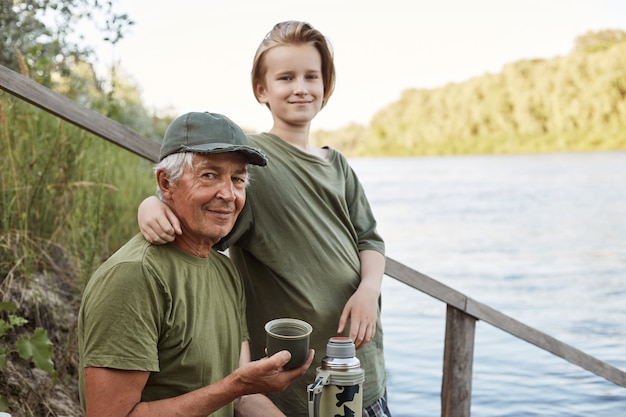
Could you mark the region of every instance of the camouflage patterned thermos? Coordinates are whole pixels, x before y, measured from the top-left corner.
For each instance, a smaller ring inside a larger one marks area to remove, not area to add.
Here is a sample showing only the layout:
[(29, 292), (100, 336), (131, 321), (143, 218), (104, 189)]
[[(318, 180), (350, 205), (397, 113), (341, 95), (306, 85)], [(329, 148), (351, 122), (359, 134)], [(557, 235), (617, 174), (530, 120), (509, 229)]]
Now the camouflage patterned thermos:
[(333, 417), (337, 416), (350, 417), (362, 415), (362, 386), (364, 379), (364, 371), (360, 366), (360, 361), (355, 355), (355, 346), (352, 340), (346, 337), (334, 337), (329, 339), (327, 346), (326, 356), (322, 361), (322, 366), (318, 367), (315, 381), (308, 386), (308, 401), (309, 417)]

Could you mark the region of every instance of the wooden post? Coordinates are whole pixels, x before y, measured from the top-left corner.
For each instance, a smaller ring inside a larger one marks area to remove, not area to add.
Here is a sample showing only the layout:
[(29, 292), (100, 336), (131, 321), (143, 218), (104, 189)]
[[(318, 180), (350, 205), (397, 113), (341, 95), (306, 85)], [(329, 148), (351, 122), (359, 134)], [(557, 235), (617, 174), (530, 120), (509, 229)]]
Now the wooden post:
[(441, 417), (470, 417), (472, 372), (475, 328), (476, 319), (451, 305), (447, 305), (446, 330), (445, 338), (441, 400), (442, 404)]

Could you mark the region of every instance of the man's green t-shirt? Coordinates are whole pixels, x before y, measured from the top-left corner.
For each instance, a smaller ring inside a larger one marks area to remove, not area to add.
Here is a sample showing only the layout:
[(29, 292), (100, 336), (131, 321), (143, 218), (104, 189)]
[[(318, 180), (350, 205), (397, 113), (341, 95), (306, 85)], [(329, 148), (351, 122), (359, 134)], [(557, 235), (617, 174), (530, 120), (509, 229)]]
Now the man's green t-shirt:
[[(208, 258), (195, 257), (171, 245), (151, 245), (138, 234), (106, 261), (94, 274), (88, 283), (84, 292), (79, 317), (79, 351), (81, 363), (80, 384), (81, 401), (84, 407), (84, 388), (83, 373), (85, 367), (103, 367), (128, 370), (142, 370), (151, 372), (142, 394), (142, 402), (177, 396), (215, 382), (231, 373), (238, 367), (241, 345), (248, 335), (246, 326), (244, 292), (240, 277), (229, 259), (215, 250)], [(221, 409), (212, 415), (233, 417), (233, 404)]]

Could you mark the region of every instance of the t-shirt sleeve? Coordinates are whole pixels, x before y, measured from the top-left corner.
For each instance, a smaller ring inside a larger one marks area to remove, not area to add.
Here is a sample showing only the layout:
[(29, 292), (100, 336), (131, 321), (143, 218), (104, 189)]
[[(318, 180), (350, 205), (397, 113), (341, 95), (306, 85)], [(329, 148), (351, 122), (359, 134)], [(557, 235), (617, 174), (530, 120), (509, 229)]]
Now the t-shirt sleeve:
[(85, 344), (82, 360), (86, 367), (106, 367), (115, 369), (134, 370), (159, 371), (158, 354), (157, 349), (165, 296), (155, 280), (141, 265), (134, 263), (123, 263), (114, 266), (102, 274), (92, 278), (91, 286), (88, 298), (83, 300), (83, 332)]
[(346, 198), (352, 224), (356, 232), (358, 240), (357, 245), (359, 251), (366, 250), (373, 250), (385, 254), (385, 246), (382, 238), (377, 231), (377, 223), (371, 207), (361, 183), (356, 174), (349, 165), (346, 159), (342, 156), (342, 161), (344, 165), (344, 170), (346, 177)]

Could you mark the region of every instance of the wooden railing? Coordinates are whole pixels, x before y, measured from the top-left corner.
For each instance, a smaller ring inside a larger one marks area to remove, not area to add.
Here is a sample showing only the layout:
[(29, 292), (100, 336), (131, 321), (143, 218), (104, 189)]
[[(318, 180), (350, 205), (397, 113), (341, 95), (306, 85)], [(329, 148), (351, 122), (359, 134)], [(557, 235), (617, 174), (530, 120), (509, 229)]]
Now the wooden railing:
[[(441, 413), (442, 417), (470, 417), (473, 357), (475, 326), (476, 320), (481, 320), (549, 352), (626, 389), (626, 372), (619, 369), (516, 320), (388, 257), (387, 258), (385, 274), (413, 288), (431, 296), (447, 304), (441, 400), (442, 404)], [(0, 65), (0, 88), (19, 98), (53, 114), (71, 123), (153, 162), (157, 161), (160, 148), (159, 144), (142, 136), (130, 129), (60, 95)]]
[(386, 271), (387, 275), (447, 304), (443, 373), (441, 398), (442, 404), (442, 417), (455, 417), (470, 416), (472, 368), (475, 325), (476, 320), (481, 320), (589, 371), (626, 389), (626, 372), (619, 369), (516, 320), (449, 287), (394, 260), (387, 256)]
[(114, 143), (142, 157), (154, 162), (158, 161), (160, 145), (154, 141), (144, 137), (133, 130), (61, 95), (5, 67), (0, 64), (0, 89), (9, 93), (102, 138)]

